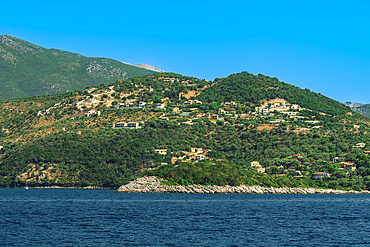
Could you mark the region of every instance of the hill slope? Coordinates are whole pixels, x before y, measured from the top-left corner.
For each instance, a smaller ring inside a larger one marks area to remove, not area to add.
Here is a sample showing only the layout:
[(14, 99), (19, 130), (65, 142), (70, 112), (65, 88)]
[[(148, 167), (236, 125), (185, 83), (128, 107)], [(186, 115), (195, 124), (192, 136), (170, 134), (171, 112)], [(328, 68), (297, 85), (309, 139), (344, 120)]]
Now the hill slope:
[[(286, 176), (288, 180), (300, 174), (309, 185), (314, 172), (329, 172), (333, 177), (313, 183), (321, 187), (366, 189), (370, 188), (370, 164), (362, 146), (370, 145), (370, 124), (369, 120), (336, 101), (306, 89), (301, 89), (263, 75), (253, 75), (245, 72), (217, 79), (213, 82), (171, 73), (158, 73), (129, 79), (69, 93), (10, 100), (0, 102), (0, 145), (3, 146), (0, 164), (0, 186), (18, 186), (26, 180), (32, 185), (85, 185), (118, 186), (145, 171), (162, 165), (206, 159), (213, 161), (230, 162), (246, 170), (266, 172), (268, 176)], [(165, 176), (175, 179), (191, 179), (171, 170)], [(340, 162), (354, 163), (356, 170), (346, 171)], [(116, 123), (136, 123), (134, 128), (118, 128)], [(250, 167), (252, 161), (257, 161), (258, 166)], [(281, 181), (272, 177), (270, 181)], [(205, 171), (204, 177), (211, 176)]]
[(111, 59), (103, 58), (92, 58), (69, 52), (53, 49), (46, 49), (19, 39), (3, 34), (0, 38), (0, 100), (38, 95), (53, 94), (62, 93), (110, 82), (119, 79), (125, 79), (142, 75), (155, 73), (153, 71), (122, 63)]

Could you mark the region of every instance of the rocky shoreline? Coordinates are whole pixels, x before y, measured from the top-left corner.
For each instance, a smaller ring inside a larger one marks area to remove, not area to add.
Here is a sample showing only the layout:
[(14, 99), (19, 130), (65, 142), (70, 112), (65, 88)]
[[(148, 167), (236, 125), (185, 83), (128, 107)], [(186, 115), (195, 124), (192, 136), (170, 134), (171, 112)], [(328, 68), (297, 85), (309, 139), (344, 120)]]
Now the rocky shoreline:
[(259, 186), (249, 186), (243, 185), (235, 187), (236, 186), (205, 186), (201, 185), (175, 186), (170, 186), (162, 184), (161, 185), (162, 181), (156, 177), (152, 176), (146, 177), (139, 178), (130, 182), (126, 185), (122, 186), (117, 189), (117, 192), (124, 193), (181, 193), (204, 194), (370, 194), (370, 191), (349, 191), (328, 189), (306, 188), (290, 188), (286, 187), (278, 188), (270, 187), (270, 188)]

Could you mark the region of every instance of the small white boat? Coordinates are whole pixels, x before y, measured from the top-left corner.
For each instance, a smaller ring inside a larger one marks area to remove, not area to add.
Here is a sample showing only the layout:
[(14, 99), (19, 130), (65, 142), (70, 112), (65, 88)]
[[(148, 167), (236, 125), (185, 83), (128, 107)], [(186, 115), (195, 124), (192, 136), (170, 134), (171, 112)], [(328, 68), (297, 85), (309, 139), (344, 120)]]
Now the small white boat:
[(27, 185), (27, 180), (26, 183), (25, 189), (28, 190), (29, 189)]

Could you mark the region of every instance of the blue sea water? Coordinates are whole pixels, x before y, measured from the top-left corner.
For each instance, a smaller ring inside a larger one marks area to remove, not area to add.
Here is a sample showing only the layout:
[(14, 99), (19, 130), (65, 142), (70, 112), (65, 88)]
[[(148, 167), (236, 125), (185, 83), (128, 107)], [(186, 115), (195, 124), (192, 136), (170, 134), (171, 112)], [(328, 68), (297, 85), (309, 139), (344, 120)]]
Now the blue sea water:
[(7, 246), (370, 246), (370, 195), (256, 195), (250, 194), (236, 195), (170, 194), (131, 194), (117, 193), (113, 190), (13, 189), (0, 189), (0, 246)]

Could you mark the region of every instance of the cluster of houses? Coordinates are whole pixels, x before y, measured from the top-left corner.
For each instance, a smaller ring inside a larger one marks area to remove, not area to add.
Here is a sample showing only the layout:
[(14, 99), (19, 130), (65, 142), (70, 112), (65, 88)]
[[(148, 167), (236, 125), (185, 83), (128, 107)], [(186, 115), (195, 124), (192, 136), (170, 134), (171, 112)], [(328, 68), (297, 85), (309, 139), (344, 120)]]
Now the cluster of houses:
[[(247, 114), (229, 114), (229, 112), (221, 108), (220, 108), (217, 113), (218, 114), (204, 113), (200, 113), (194, 116), (189, 121), (184, 123), (192, 124), (191, 123), (191, 121), (197, 119), (202, 118), (206, 118), (212, 120), (224, 120), (224, 118), (219, 116), (222, 115), (226, 115), (231, 116), (232, 120), (236, 120), (238, 118), (245, 119), (249, 119), (249, 115)], [(173, 107), (172, 113), (179, 114), (181, 114), (181, 116), (185, 116), (187, 117), (193, 114), (190, 112), (199, 108), (189, 108), (187, 112), (182, 112), (180, 108), (179, 107), (175, 107), (174, 109)], [(193, 104), (202, 104), (202, 102), (198, 100), (189, 100), (185, 102), (184, 101), (184, 106), (189, 106)], [(227, 106), (235, 106), (238, 104), (234, 102), (227, 102), (222, 104), (222, 105)]]
[(139, 102), (138, 104), (130, 103), (118, 103), (117, 108), (118, 109), (128, 109), (126, 108), (137, 109), (143, 108), (145, 107), (147, 103), (145, 102)]
[[(197, 162), (201, 160), (207, 159), (206, 153), (207, 154), (209, 150), (202, 148), (191, 148), (191, 150), (190, 152), (186, 151), (182, 151), (184, 154), (184, 156), (178, 158), (174, 157), (173, 156), (171, 162), (174, 164), (178, 160), (182, 160), (184, 163), (185, 161), (188, 162), (193, 161)], [(154, 151), (159, 154), (162, 155), (167, 155), (167, 149), (155, 149)]]
[[(347, 171), (347, 172), (356, 170), (357, 166), (355, 163), (351, 162), (342, 162), (338, 163), (342, 165), (343, 166), (337, 170), (343, 171)], [(258, 161), (251, 161), (250, 166), (257, 169), (257, 172), (264, 173), (266, 173), (266, 169), (272, 167), (269, 167), (263, 168)], [(315, 179), (321, 179), (321, 180), (325, 177), (330, 177), (331, 175), (330, 173), (326, 172), (315, 172), (317, 173), (312, 173), (312, 178)], [(300, 154), (296, 154), (291, 156), (291, 158), (295, 159), (299, 160), (298, 159), (303, 157), (304, 156)], [(300, 174), (299, 176), (295, 176), (292, 178), (297, 178), (304, 177), (301, 175), (301, 171), (296, 171), (295, 172)], [(370, 153), (370, 151), (364, 151), (364, 152), (367, 157)], [(287, 174), (275, 174), (278, 175), (283, 176), (287, 176)], [(337, 156), (333, 161), (333, 162), (338, 160)], [(284, 166), (280, 166), (277, 168), (284, 168)]]
[[(118, 103), (117, 105), (117, 109), (139, 109), (144, 108), (148, 105), (147, 104), (146, 102), (140, 102), (137, 104), (130, 102), (132, 103)], [(153, 106), (157, 109), (165, 109), (165, 104), (163, 103), (157, 103)], [(151, 106), (153, 105), (151, 104), (150, 104)]]
[(164, 82), (168, 82), (172, 83), (176, 81), (179, 82), (179, 79), (177, 78), (170, 78), (160, 77), (156, 80)]
[(183, 102), (184, 106), (188, 106), (194, 104), (202, 104), (202, 101), (196, 100), (187, 100), (189, 101), (185, 101), (184, 104)]
[(264, 113), (275, 112), (273, 111), (281, 112), (287, 114), (295, 115), (297, 113), (289, 112), (292, 110), (297, 110), (299, 111), (303, 109), (298, 105), (296, 104), (291, 104), (287, 101), (285, 99), (281, 99), (277, 98), (269, 101), (267, 101), (259, 107), (256, 107), (256, 111), (259, 112)]
[[(209, 159), (206, 154), (211, 150), (209, 150), (202, 148), (191, 148), (191, 152), (183, 151), (184, 155), (183, 157), (172, 157), (171, 162), (173, 164), (175, 164), (179, 159), (183, 162), (197, 162), (202, 160)], [(154, 161), (148, 161), (147, 163), (142, 165), (142, 169), (139, 171), (152, 170), (156, 169), (162, 166), (168, 165), (168, 163), (162, 162), (161, 162), (159, 166), (153, 167), (155, 165)], [(154, 152), (160, 155), (166, 155), (168, 154), (167, 149), (155, 149)], [(147, 166), (146, 168), (143, 166)]]
[[(171, 113), (178, 114), (183, 117), (189, 117), (189, 119), (183, 123), (191, 125), (193, 124), (192, 120), (195, 120), (201, 118), (206, 118), (216, 123), (216, 120), (224, 120), (224, 117), (219, 115), (223, 115), (230, 116), (231, 120), (242, 119), (248, 119), (250, 118), (248, 114), (235, 114), (235, 112), (232, 114), (222, 108), (219, 109), (217, 113), (199, 113), (193, 116), (192, 111), (199, 109), (197, 108), (186, 108), (190, 111), (184, 111), (178, 106), (173, 108)], [(275, 99), (266, 102), (260, 107), (256, 108), (257, 112), (261, 112), (263, 113), (276, 110), (285, 114), (289, 116), (293, 119), (301, 119), (306, 117), (299, 115), (299, 110), (303, 109), (298, 105), (289, 103), (283, 99)], [(138, 104), (130, 103), (122, 103), (118, 104), (117, 109), (137, 108), (143, 108), (148, 104), (145, 102), (139, 102)], [(183, 106), (187, 107), (196, 104), (200, 105), (204, 102), (197, 100), (188, 100), (183, 103)], [(222, 103), (222, 106), (227, 107), (234, 107), (238, 105), (237, 103), (232, 101), (233, 102), (228, 102)], [(155, 104), (155, 108), (160, 109), (165, 109), (165, 104), (161, 103)], [(309, 128), (298, 127), (300, 128), (294, 130), (299, 132), (306, 131), (310, 131)], [(285, 119), (277, 119), (269, 122), (273, 123), (278, 123), (285, 122)], [(304, 122), (315, 124), (321, 122), (317, 120), (308, 120)], [(159, 78), (163, 81), (173, 81), (174, 78)], [(169, 118), (163, 115), (158, 118), (161, 120), (169, 120)], [(316, 127), (322, 127), (320, 126), (313, 126)], [(291, 110), (297, 110), (295, 111), (289, 111)]]
[[(292, 104), (287, 101), (284, 99), (282, 99), (277, 98), (272, 100), (267, 101), (263, 104), (255, 109), (257, 111), (253, 114), (257, 114), (259, 113), (265, 116), (273, 116), (275, 111), (276, 112), (287, 115), (293, 120), (302, 120), (308, 117), (302, 116), (301, 116), (299, 111), (304, 110), (297, 104)], [(272, 123), (278, 123), (285, 122), (285, 120), (283, 119), (278, 119), (270, 121)], [(321, 121), (315, 120), (308, 120), (304, 122), (315, 124), (319, 123)], [(319, 128), (322, 126), (315, 126), (313, 127)]]
[[(159, 81), (172, 83), (176, 81), (179, 82), (179, 79), (178, 78), (160, 77), (157, 80)], [(198, 85), (190, 80), (184, 80), (186, 81), (181, 81), (180, 83), (186, 86), (194, 86)]]

